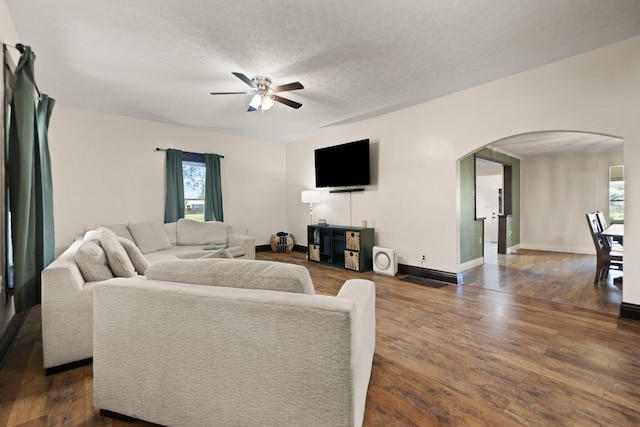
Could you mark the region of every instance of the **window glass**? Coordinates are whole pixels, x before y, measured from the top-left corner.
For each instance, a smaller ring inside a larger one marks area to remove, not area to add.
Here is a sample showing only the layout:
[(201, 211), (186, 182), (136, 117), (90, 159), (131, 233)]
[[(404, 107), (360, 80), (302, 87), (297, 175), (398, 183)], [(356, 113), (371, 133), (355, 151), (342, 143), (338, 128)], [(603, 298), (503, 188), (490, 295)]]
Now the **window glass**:
[(619, 165), (617, 166), (610, 166), (609, 175), (609, 211), (610, 223), (624, 223), (624, 165)]
[(184, 199), (185, 201), (185, 218), (197, 221), (204, 222), (205, 176), (206, 168), (204, 163), (183, 160)]

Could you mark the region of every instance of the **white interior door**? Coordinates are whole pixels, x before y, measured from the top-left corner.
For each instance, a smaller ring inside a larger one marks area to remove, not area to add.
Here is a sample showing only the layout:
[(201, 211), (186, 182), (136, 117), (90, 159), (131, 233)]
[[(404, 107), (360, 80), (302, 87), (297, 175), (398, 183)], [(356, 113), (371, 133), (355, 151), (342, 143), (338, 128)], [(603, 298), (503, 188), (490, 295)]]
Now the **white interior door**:
[(498, 215), (503, 215), (503, 192), (502, 185), (492, 184), (490, 193), (491, 195), (491, 206), (490, 229), (490, 242), (498, 242)]

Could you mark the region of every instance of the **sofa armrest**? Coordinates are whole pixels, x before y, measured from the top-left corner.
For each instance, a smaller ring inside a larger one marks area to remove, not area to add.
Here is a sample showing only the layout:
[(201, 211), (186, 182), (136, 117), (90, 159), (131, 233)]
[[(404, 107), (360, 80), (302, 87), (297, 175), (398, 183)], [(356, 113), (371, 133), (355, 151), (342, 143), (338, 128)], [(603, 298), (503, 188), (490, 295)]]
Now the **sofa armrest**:
[(83, 241), (77, 240), (65, 252), (42, 271), (41, 276), (41, 300), (43, 355), (43, 365), (46, 369), (89, 358), (92, 354), (92, 325), (93, 317), (91, 284), (86, 284), (74, 260), (75, 253)]
[(375, 303), (376, 295), (374, 282), (362, 279), (351, 279), (346, 281), (336, 297), (354, 302), (356, 313), (352, 342), (351, 363), (353, 374), (353, 387), (355, 411), (354, 425), (362, 425), (367, 393), (371, 372), (375, 347), (376, 320), (375, 315)]
[(228, 233), (228, 243), (230, 247), (236, 246), (240, 246), (244, 247), (245, 253), (244, 258), (249, 259), (255, 260), (255, 239), (249, 236), (231, 233)]

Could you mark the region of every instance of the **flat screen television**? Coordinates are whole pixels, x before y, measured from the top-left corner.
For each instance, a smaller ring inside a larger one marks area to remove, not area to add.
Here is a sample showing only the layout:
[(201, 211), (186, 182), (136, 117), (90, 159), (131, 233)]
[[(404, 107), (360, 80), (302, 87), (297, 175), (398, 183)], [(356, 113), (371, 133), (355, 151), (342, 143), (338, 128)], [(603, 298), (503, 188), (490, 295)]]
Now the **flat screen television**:
[(315, 151), (315, 171), (316, 187), (346, 187), (370, 185), (369, 139), (357, 141), (339, 145), (317, 149)]

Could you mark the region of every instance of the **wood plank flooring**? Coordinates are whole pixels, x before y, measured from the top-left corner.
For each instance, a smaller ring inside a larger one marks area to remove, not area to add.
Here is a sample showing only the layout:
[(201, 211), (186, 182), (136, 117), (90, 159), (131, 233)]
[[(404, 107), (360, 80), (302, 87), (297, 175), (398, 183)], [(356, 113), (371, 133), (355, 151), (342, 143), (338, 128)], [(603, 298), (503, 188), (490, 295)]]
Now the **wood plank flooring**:
[[(534, 282), (535, 272), (513, 268), (519, 262), (511, 258), (507, 269), (465, 272), (465, 284), (433, 289), (369, 272), (363, 274), (307, 262), (301, 253), (281, 254), (259, 253), (258, 258), (303, 264), (309, 268), (318, 293), (335, 295), (347, 278), (369, 278), (377, 284), (377, 341), (364, 421), (366, 426), (640, 426), (640, 322), (620, 320), (613, 315), (525, 295), (526, 282)], [(0, 426), (123, 426), (128, 424), (99, 416), (92, 404), (92, 365), (45, 377), (43, 368), (39, 305), (30, 312), (0, 374)], [(538, 285), (537, 295), (544, 293), (542, 285)], [(135, 425), (144, 426), (151, 424), (138, 421)]]

